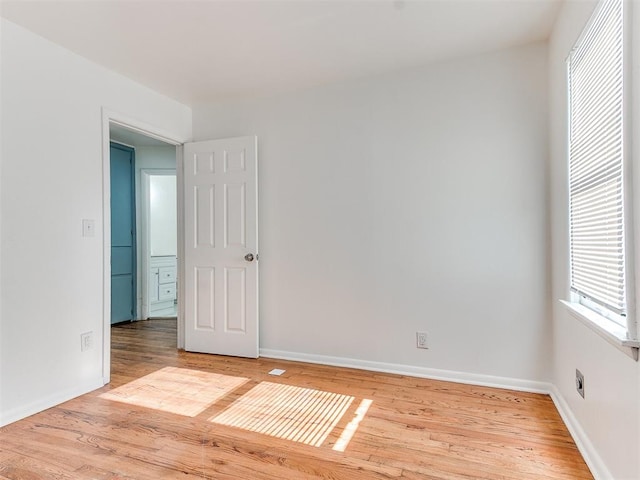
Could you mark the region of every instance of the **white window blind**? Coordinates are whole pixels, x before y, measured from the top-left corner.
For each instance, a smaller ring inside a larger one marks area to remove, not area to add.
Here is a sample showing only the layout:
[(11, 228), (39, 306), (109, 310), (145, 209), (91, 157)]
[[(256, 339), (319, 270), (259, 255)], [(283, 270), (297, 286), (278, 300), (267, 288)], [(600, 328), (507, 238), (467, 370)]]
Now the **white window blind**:
[(621, 0), (603, 0), (568, 59), (570, 123), (569, 131), (570, 249), (571, 289), (579, 295), (619, 315), (626, 315), (624, 228), (623, 129), (623, 8)]

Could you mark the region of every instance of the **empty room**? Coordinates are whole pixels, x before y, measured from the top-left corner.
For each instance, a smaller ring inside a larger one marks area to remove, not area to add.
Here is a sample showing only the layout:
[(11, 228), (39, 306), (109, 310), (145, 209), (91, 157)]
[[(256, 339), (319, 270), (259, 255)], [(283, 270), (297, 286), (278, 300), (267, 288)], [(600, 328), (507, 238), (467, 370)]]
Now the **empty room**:
[(0, 6), (0, 479), (335, 479), (640, 480), (640, 331), (635, 310), (640, 263), (640, 127), (640, 2), (633, 0), (387, 0), (1, 1)]

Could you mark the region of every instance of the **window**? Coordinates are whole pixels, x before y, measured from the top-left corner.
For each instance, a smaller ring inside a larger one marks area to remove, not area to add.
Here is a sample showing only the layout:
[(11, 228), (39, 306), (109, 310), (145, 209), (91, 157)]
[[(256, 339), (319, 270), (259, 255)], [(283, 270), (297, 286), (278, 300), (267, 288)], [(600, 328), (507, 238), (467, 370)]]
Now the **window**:
[(624, 82), (623, 0), (602, 0), (568, 59), (569, 115), (570, 283), (573, 300), (625, 330), (627, 338), (636, 336), (635, 328), (631, 329), (627, 323), (629, 304), (629, 274), (626, 270), (628, 262), (625, 246), (626, 234), (625, 217), (628, 213), (625, 205)]

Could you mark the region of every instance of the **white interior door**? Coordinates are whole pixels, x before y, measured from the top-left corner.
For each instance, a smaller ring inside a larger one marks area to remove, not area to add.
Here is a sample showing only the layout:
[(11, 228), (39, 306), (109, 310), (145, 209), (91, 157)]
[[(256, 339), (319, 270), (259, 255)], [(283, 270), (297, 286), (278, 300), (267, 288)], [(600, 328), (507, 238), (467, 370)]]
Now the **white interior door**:
[(257, 138), (252, 136), (184, 144), (185, 246), (184, 270), (185, 306), (185, 347), (187, 351), (258, 358), (258, 296), (257, 175)]

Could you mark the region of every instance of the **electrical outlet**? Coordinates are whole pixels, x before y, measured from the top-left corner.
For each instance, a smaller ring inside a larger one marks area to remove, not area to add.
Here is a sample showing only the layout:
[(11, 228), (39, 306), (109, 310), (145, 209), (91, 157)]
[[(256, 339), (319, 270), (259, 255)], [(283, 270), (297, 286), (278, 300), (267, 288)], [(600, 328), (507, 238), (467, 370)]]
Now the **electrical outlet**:
[(91, 331), (81, 334), (81, 352), (87, 351), (93, 347), (93, 332)]
[(577, 391), (583, 398), (585, 397), (584, 384), (584, 376), (577, 368), (576, 370), (575, 382)]
[(427, 332), (416, 332), (416, 347), (419, 348), (424, 349), (428, 349), (428, 341), (427, 343), (428, 337)]

